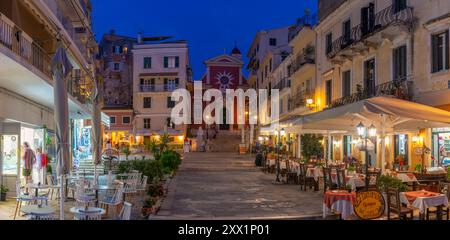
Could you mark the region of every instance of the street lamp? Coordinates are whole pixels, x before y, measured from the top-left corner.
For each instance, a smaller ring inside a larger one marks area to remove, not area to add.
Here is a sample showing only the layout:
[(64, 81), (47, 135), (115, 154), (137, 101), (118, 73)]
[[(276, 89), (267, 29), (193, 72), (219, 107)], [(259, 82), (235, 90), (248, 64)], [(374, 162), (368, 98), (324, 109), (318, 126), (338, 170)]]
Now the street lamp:
[(367, 129), (361, 121), (357, 126), (357, 131), (360, 138), (364, 140), (363, 150), (364, 150), (366, 158), (365, 157), (366, 162), (366, 166), (365, 187), (367, 192), (369, 189), (370, 180), (368, 172), (369, 172), (370, 155), (368, 153), (368, 149), (367, 145), (368, 141), (370, 141), (374, 144), (376, 144), (376, 138), (377, 130), (375, 126), (373, 124)]
[(281, 136), (284, 136), (286, 133), (285, 129), (283, 127), (280, 131), (276, 130), (274, 131), (275, 135), (277, 135), (278, 138), (277, 139), (276, 147), (277, 153), (277, 160), (276, 158), (277, 164), (276, 162), (277, 168), (276, 181), (278, 182), (282, 181), (280, 179), (280, 149), (282, 144), (281, 140)]

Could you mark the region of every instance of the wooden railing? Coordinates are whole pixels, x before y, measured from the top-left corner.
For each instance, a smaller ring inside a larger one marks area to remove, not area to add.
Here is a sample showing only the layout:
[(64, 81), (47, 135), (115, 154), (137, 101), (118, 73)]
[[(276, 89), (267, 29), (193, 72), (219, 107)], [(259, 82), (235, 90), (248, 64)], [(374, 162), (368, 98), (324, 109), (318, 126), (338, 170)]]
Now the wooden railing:
[(349, 35), (343, 35), (334, 41), (333, 41), (332, 45), (327, 47), (327, 55), (329, 58), (333, 58), (341, 51), (353, 44), (359, 42), (363, 40), (367, 37), (380, 30), (392, 25), (403, 24), (411, 24), (413, 20), (413, 8), (407, 7), (401, 10), (397, 10), (395, 5), (391, 5), (377, 13), (374, 18), (374, 23), (372, 28), (365, 28), (360, 24), (352, 28)]

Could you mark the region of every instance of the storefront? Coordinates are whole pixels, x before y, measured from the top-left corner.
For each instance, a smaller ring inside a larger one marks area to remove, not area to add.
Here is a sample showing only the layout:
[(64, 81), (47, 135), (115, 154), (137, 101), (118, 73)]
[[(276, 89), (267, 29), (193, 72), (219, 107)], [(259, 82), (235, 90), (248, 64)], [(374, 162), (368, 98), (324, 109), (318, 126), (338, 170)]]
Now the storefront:
[[(23, 165), (22, 161), (23, 149), (23, 143), (27, 142), (32, 150), (36, 153), (38, 148), (42, 149), (43, 153), (47, 154), (50, 166), (54, 165), (55, 153), (55, 140), (54, 133), (45, 127), (33, 126), (21, 123), (9, 122), (11, 123), (4, 123), (1, 145), (2, 153), (2, 181), (11, 187), (17, 180), (24, 182), (25, 180), (22, 174)], [(32, 178), (34, 182), (45, 182), (46, 166), (42, 166), (39, 170), (35, 164), (32, 173)]]
[(435, 166), (446, 166), (450, 165), (450, 128), (435, 128), (433, 129), (432, 130), (432, 165)]
[(75, 170), (79, 169), (81, 162), (86, 161), (92, 161), (93, 157), (92, 155), (91, 132), (92, 127), (89, 123), (88, 125), (86, 120), (72, 120), (72, 151), (73, 160), (72, 165), (72, 169)]

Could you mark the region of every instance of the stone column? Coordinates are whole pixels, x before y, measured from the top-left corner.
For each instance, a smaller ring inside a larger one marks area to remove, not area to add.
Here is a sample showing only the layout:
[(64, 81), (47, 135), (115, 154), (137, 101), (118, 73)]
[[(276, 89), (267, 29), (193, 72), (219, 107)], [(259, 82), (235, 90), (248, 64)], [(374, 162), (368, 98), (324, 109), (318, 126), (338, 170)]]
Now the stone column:
[(300, 159), (302, 158), (302, 145), (301, 134), (298, 134), (297, 141), (297, 158)]
[(331, 150), (333, 146), (332, 141), (331, 133), (328, 130), (327, 134), (328, 142), (328, 149), (327, 154), (328, 158), (327, 161), (330, 160), (332, 160), (331, 152), (332, 152)]

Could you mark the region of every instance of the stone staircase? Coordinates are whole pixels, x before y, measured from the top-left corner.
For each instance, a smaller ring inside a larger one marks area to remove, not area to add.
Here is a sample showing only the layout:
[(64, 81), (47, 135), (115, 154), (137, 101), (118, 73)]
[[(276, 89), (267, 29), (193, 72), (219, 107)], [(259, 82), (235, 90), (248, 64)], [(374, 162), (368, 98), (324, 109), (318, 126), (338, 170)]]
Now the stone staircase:
[(239, 150), (239, 145), (241, 142), (241, 134), (240, 132), (220, 131), (219, 132), (216, 137), (216, 139), (211, 139), (209, 143), (209, 152), (233, 152), (237, 153)]
[[(79, 165), (79, 171), (84, 171), (88, 174), (93, 174), (94, 172), (94, 165), (92, 160), (90, 159), (86, 159), (84, 160), (80, 160)], [(104, 172), (104, 165), (102, 164), (98, 165), (97, 166), (97, 172), (103, 174)]]

